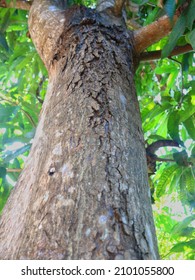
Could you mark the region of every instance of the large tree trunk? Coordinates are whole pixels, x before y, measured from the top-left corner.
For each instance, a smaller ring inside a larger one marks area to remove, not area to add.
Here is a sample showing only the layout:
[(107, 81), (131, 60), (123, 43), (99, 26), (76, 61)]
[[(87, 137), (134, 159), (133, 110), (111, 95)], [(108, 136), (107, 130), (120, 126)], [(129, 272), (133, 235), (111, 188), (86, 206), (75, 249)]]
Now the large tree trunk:
[(32, 38), (48, 70), (50, 76), (48, 90), (41, 114), (39, 123), (33, 145), (25, 168), (5, 207), (0, 224), (0, 259), (156, 259), (158, 256), (147, 175), (144, 141), (141, 126), (140, 114), (133, 81), (133, 38), (124, 28), (108, 24), (105, 18), (93, 11), (83, 7), (75, 7), (63, 12), (47, 6), (47, 1), (35, 1), (31, 10), (29, 25)]

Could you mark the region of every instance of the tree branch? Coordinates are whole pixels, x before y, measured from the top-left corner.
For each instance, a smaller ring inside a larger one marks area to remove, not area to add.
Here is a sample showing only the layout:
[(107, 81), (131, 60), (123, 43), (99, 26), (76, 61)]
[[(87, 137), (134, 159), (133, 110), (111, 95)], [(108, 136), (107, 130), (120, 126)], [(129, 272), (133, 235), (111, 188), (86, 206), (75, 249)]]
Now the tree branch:
[(23, 169), (17, 168), (16, 169), (12, 168), (6, 168), (6, 171), (9, 173), (21, 172)]
[(187, 8), (190, 2), (191, 1), (186, 1), (182, 6), (178, 8), (173, 18), (173, 21), (171, 22), (169, 17), (166, 15), (160, 18), (154, 22), (135, 31), (134, 30), (135, 49), (138, 54), (142, 53), (146, 48), (157, 42), (164, 37), (168, 35), (177, 21), (182, 12)]
[(29, 10), (31, 6), (33, 1), (17, 0), (12, 0), (8, 3), (4, 0), (0, 0), (0, 7), (7, 8), (14, 8), (24, 10)]
[[(64, 31), (65, 19), (67, 17), (68, 12), (65, 12), (66, 0), (34, 0), (30, 10), (28, 19), (29, 29), (30, 35), (37, 50), (49, 73), (52, 68), (57, 60), (55, 56), (57, 49), (60, 49), (60, 45), (63, 43), (59, 43), (59, 39)], [(69, 18), (73, 15), (69, 14)], [(74, 10), (72, 9), (70, 13)]]
[(155, 155), (155, 153), (159, 148), (166, 147), (179, 147), (179, 143), (173, 140), (163, 139), (162, 140), (158, 140), (149, 145), (146, 149), (146, 154), (151, 156)]
[(156, 161), (160, 161), (161, 162), (165, 161), (165, 162), (169, 161), (173, 161), (172, 159), (170, 160), (159, 158), (155, 153), (159, 148), (164, 147), (170, 146), (175, 147), (179, 147), (179, 145), (176, 141), (172, 140), (162, 139), (163, 140), (158, 140), (149, 145), (146, 149), (146, 156), (147, 160), (148, 172), (149, 176), (155, 173), (156, 169)]
[[(144, 52), (140, 54), (140, 61), (143, 61), (141, 62), (156, 60), (161, 58), (161, 55), (162, 51), (160, 50), (158, 51), (156, 51)], [(172, 58), (170, 57), (174, 56), (186, 53), (193, 51), (193, 49), (191, 45), (189, 44), (187, 44), (183, 46), (178, 46), (174, 48), (174, 49), (171, 53), (168, 58)]]
[[(164, 16), (160, 18), (156, 21), (150, 24), (135, 31), (134, 30), (135, 49), (138, 54), (142, 52), (148, 47), (157, 42), (161, 39), (169, 34), (172, 29), (173, 26), (170, 21), (169, 17), (165, 15), (166, 16)], [(178, 17), (176, 16), (174, 16), (174, 23), (177, 21)]]
[(124, 6), (125, 0), (115, 0), (115, 2), (112, 11), (113, 9), (113, 14), (118, 17), (120, 17), (122, 15), (122, 11)]

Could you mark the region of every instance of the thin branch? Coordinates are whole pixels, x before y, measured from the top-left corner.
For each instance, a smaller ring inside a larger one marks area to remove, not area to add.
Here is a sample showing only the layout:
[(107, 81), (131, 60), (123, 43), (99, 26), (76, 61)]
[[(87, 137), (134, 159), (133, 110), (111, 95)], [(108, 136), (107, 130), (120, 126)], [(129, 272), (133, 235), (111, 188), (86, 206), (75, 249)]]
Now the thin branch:
[(150, 156), (154, 156), (156, 157), (155, 153), (159, 148), (166, 147), (179, 147), (179, 145), (176, 141), (167, 139), (160, 139), (162, 140), (158, 140), (149, 145), (146, 149), (146, 154)]
[(21, 172), (23, 169), (17, 168), (19, 169), (10, 168), (6, 168), (6, 171), (9, 173)]
[[(141, 62), (156, 60), (161, 58), (161, 53), (162, 51), (160, 50), (158, 51), (142, 52), (140, 55), (140, 61), (143, 61)], [(171, 53), (168, 58), (172, 58), (170, 57), (174, 56), (186, 53), (193, 51), (193, 49), (191, 45), (189, 44), (187, 44), (183, 46), (179, 46), (175, 47), (175, 48)]]
[(25, 110), (21, 108), (20, 107), (21, 110), (26, 116), (29, 120), (32, 125), (32, 126), (36, 128), (36, 124), (30, 114)]
[(190, 2), (191, 1), (186, 1), (182, 6), (178, 8), (173, 18), (173, 21), (170, 21), (170, 18), (166, 15), (160, 18), (154, 22), (135, 31), (134, 30), (135, 49), (138, 54), (142, 53), (146, 48), (157, 42), (164, 37), (168, 35), (171, 31), (174, 25), (177, 21), (182, 12), (187, 8)]
[(39, 82), (36, 92), (36, 97), (38, 101), (42, 104), (43, 104), (43, 100), (40, 95), (40, 92), (42, 88), (43, 84), (46, 79), (45, 75), (44, 77), (43, 75)]
[(140, 24), (135, 21), (137, 20), (132, 19), (128, 19), (126, 23), (128, 28), (135, 30), (137, 30), (141, 28), (141, 25)]
[(175, 160), (173, 159), (169, 159), (157, 157), (153, 160), (160, 162), (175, 162)]
[[(8, 99), (1, 97), (0, 96), (0, 102), (1, 100), (3, 101), (13, 105), (14, 106), (19, 106), (21, 111), (24, 113), (29, 120), (32, 125), (32, 126), (36, 128), (36, 124), (30, 114), (25, 110), (21, 107), (20, 106), (20, 105)], [(1, 96), (1, 93), (0, 95)]]
[(17, 0), (12, 0), (8, 3), (4, 0), (0, 0), (0, 7), (7, 8), (14, 8), (24, 10), (29, 10), (31, 6), (33, 1)]

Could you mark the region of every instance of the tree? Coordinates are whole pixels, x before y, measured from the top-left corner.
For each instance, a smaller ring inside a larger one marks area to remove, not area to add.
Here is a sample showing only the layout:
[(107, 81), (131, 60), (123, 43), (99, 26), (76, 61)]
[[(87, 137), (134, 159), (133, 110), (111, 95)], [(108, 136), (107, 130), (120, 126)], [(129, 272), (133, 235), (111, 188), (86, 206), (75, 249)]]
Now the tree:
[[(127, 30), (123, 15), (124, 1), (99, 1), (96, 11), (79, 5), (70, 7), (63, 1), (34, 0), (29, 15), (29, 27), (30, 35), (49, 74), (49, 85), (31, 150), (23, 171), (19, 178), (17, 185), (11, 193), (1, 218), (0, 257), (4, 259), (140, 259), (157, 259), (158, 254), (147, 175), (147, 166), (145, 152), (145, 144), (141, 127), (141, 119), (133, 79), (135, 70), (140, 60), (146, 60), (161, 56), (160, 52), (144, 53), (145, 49), (170, 33), (173, 25), (168, 17), (181, 26), (182, 19), (195, 6), (189, 1), (184, 1), (175, 12), (133, 32)], [(174, 44), (173, 39), (164, 50), (163, 55), (172, 55), (192, 50), (191, 44), (180, 46), (173, 50)], [(29, 2), (15, 1), (19, 8), (29, 6)], [(171, 143), (181, 144), (180, 139), (175, 135)], [(193, 20), (191, 15), (187, 26), (192, 29)], [(12, 1), (8, 4), (1, 0), (2, 5), (13, 5)], [(32, 121), (28, 111), (25, 115)], [(172, 8), (176, 9), (175, 3)]]

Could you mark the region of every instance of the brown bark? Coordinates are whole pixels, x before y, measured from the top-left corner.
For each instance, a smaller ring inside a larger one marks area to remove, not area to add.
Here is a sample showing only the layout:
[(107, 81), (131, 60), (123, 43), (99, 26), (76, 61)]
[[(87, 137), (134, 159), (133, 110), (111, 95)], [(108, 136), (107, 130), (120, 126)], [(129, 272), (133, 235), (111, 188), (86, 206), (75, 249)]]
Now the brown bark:
[(139, 29), (134, 32), (135, 48), (137, 53), (139, 54), (141, 53), (147, 48), (161, 39), (168, 35), (171, 31), (173, 27), (184, 10), (190, 5), (190, 1), (188, 0), (185, 2), (177, 9), (172, 21), (170, 19), (167, 15), (164, 16), (159, 18), (159, 19), (152, 23)]
[[(134, 36), (136, 52), (139, 53), (143, 52), (146, 48), (157, 42), (161, 39), (169, 34), (173, 27), (173, 23), (172, 23), (167, 15), (165, 15), (149, 25), (146, 26), (137, 30), (134, 32)], [(175, 23), (178, 18), (178, 15), (174, 17), (174, 21)]]
[[(155, 51), (145, 52), (141, 53), (139, 57), (140, 61), (144, 61), (143, 62), (147, 61), (156, 60), (161, 58), (161, 54), (162, 52), (160, 49), (159, 51)], [(172, 58), (170, 57), (175, 56), (186, 53), (193, 51), (193, 49), (191, 45), (189, 44), (187, 44), (183, 46), (178, 46), (174, 48), (174, 49), (170, 54), (168, 58)]]
[[(44, 5), (48, 1), (42, 1), (43, 6), (34, 4), (31, 10), (29, 22), (31, 35), (42, 58), (50, 73), (49, 86), (33, 145), (27, 162), (16, 187), (12, 193), (5, 207), (0, 223), (0, 259), (154, 259), (158, 258), (157, 247), (150, 200), (144, 142), (138, 103), (133, 82), (133, 38), (126, 31), (120, 27), (105, 25), (100, 16), (92, 10), (83, 7), (70, 9), (64, 12), (55, 11), (52, 18)], [(59, 30), (55, 29), (57, 23)]]
[[(161, 39), (168, 35), (171, 31), (174, 25), (183, 11), (189, 6), (190, 2), (191, 1), (187, 0), (184, 4), (179, 7), (176, 12), (172, 22), (171, 22), (169, 17), (166, 15), (160, 18), (154, 22), (146, 26), (138, 28), (133, 21), (129, 23), (134, 26), (136, 30), (134, 32), (134, 37), (135, 49), (138, 55), (144, 51), (144, 50)], [(98, 0), (97, 11), (101, 12), (106, 11), (110, 14), (106, 19), (110, 18), (116, 25), (121, 25), (121, 22), (124, 23), (121, 16), (122, 11), (125, 1), (123, 0)], [(0, 0), (0, 7), (8, 7), (6, 8), (13, 7), (20, 9), (29, 10), (33, 2), (34, 1), (12, 0), (8, 3), (4, 0)], [(112, 17), (113, 14), (113, 19)], [(127, 24), (128, 26), (128, 21)]]
[(0, 7), (9, 8), (15, 8), (25, 10), (29, 10), (32, 4), (32, 1), (17, 0), (13, 1), (13, 0), (9, 2), (9, 3), (4, 0), (0, 0)]

